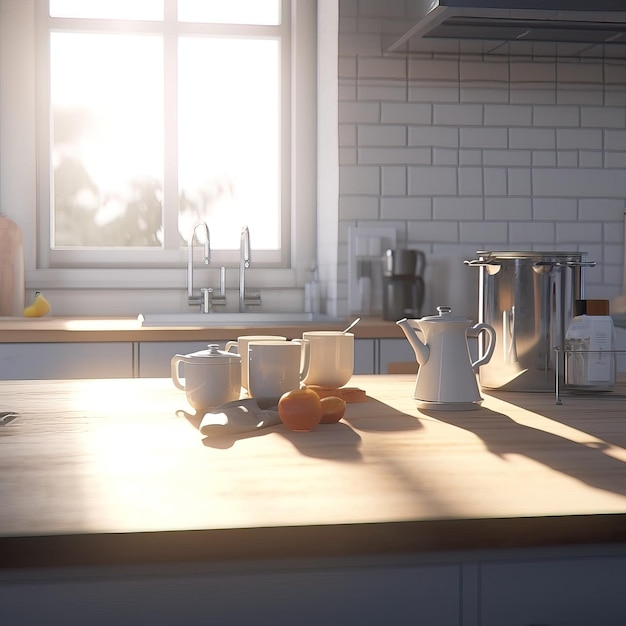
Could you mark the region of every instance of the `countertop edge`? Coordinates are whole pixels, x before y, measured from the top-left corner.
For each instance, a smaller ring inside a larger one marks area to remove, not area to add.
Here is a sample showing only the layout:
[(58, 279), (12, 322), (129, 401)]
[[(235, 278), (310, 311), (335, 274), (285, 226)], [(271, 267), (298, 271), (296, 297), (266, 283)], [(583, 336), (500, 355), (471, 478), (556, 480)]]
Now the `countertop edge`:
[(118, 533), (95, 533), (35, 536), (0, 536), (0, 569), (43, 568), (89, 566), (118, 566), (159, 564), (236, 562), (281, 559), (329, 558), (439, 552), (611, 544), (626, 544), (626, 514), (606, 514), (542, 517), (429, 520), (350, 524)]

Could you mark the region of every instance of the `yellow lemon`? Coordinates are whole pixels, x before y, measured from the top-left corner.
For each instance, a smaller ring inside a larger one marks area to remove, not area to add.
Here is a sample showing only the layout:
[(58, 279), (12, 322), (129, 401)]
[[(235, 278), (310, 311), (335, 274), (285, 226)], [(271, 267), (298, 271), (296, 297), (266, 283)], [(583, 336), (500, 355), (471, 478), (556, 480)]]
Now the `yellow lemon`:
[(43, 295), (39, 292), (35, 292), (35, 298), (34, 303), (24, 308), (23, 313), (24, 317), (40, 317), (46, 315), (50, 311), (51, 307), (49, 303)]

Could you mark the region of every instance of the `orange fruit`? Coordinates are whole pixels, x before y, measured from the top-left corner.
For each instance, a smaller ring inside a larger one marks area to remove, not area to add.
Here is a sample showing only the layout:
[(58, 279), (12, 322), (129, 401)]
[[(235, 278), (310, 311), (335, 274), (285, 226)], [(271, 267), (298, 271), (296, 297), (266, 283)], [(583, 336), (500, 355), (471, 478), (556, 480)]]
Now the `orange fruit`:
[(328, 396), (321, 399), (321, 403), (323, 412), (321, 423), (336, 423), (344, 416), (346, 409), (346, 401), (341, 398), (333, 396)]
[(320, 398), (314, 391), (305, 388), (289, 391), (282, 395), (278, 403), (278, 411), (280, 419), (290, 430), (304, 432), (309, 431), (316, 427), (322, 419), (323, 412)]

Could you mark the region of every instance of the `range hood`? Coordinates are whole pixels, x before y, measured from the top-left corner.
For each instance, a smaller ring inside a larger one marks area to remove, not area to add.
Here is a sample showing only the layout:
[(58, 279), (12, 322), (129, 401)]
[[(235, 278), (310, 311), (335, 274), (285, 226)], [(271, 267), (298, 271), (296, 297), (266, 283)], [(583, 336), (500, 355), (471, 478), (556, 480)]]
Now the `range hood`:
[(626, 58), (626, 0), (414, 0), (409, 5), (414, 24), (387, 48), (387, 52), (477, 52), (487, 54), (526, 54)]

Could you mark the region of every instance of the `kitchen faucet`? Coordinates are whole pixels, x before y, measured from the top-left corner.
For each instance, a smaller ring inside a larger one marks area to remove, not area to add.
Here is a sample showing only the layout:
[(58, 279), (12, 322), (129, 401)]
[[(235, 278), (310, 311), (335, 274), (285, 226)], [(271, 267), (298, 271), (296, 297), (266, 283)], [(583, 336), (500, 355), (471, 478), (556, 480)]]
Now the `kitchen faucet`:
[(250, 296), (246, 296), (245, 281), (245, 270), (251, 266), (250, 237), (248, 226), (244, 226), (241, 231), (240, 252), (239, 283), (239, 312), (245, 312), (248, 304), (260, 304), (261, 300), (260, 295)]
[(210, 263), (211, 254), (210, 245), (210, 234), (208, 226), (205, 222), (201, 222), (195, 225), (188, 240), (187, 277), (187, 285), (188, 305), (195, 305), (197, 304), (202, 305), (204, 311), (209, 313), (210, 307), (210, 300), (212, 289), (201, 289), (201, 296), (194, 295), (193, 274), (193, 259), (194, 239), (197, 239), (196, 232), (198, 228), (204, 228), (206, 237), (204, 244), (204, 264), (207, 265)]

